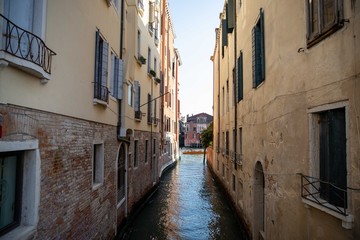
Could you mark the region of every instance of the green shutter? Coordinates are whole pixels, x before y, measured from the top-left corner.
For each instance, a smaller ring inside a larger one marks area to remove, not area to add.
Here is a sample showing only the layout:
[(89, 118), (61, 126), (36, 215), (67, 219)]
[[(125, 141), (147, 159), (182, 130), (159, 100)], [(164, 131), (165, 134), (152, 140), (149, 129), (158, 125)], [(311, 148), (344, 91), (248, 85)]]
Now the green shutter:
[(252, 31), (252, 56), (253, 62), (252, 66), (253, 74), (253, 88), (256, 88), (262, 82), (265, 80), (265, 60), (264, 27), (264, 17), (262, 9), (260, 9), (260, 14), (259, 19), (257, 23), (254, 27)]
[(222, 19), (222, 46), (226, 46), (228, 45), (228, 41), (227, 34), (228, 34), (227, 29), (227, 21), (226, 19)]
[(238, 102), (242, 100), (243, 98), (243, 55), (242, 51), (240, 51), (240, 55), (238, 59), (237, 65), (238, 71), (237, 77), (238, 85)]
[(228, 0), (228, 4), (226, 6), (226, 15), (228, 22), (228, 31), (230, 34), (233, 30), (235, 26), (235, 11), (234, 0)]
[(261, 58), (261, 82), (265, 80), (265, 37), (264, 20), (264, 12), (261, 8), (260, 11), (260, 26), (261, 50), (260, 56)]

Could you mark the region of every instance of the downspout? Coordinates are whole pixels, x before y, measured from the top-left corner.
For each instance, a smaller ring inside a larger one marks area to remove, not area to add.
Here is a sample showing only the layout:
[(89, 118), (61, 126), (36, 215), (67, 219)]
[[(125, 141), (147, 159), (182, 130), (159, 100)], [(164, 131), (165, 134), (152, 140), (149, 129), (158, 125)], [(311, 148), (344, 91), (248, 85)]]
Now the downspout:
[[(124, 7), (124, 1), (126, 0), (121, 0), (121, 10), (120, 29), (120, 42), (119, 57), (122, 61), (123, 59), (123, 53), (124, 37), (123, 39), (124, 33), (123, 35), (124, 29), (124, 12), (125, 14)], [(128, 181), (126, 172), (128, 168), (128, 158), (126, 157), (125, 162), (125, 177), (126, 175), (125, 184), (125, 218), (129, 217), (128, 216), (128, 190), (127, 192), (128, 185)], [(122, 100), (118, 99), (118, 114), (117, 133), (117, 138), (119, 142), (122, 138), (121, 137), (121, 124), (122, 126), (121, 118), (122, 106), (121, 108), (122, 103)], [(126, 152), (126, 156), (127, 156), (128, 156), (127, 151)], [(127, 143), (128, 145), (131, 143)]]
[(237, 44), (237, 13), (236, 9), (237, 4), (234, 4), (234, 16), (235, 20), (234, 25), (234, 68), (235, 72), (233, 75), (234, 96), (234, 129), (235, 127), (234, 134), (234, 169), (237, 170), (237, 156), (236, 152), (237, 148), (237, 86), (237, 70)]
[[(124, 21), (124, 1), (126, 0), (121, 0), (121, 10), (120, 35), (120, 47), (119, 56), (122, 61), (123, 59), (123, 41)], [(119, 99), (118, 102), (118, 113), (117, 132), (117, 138), (119, 142), (121, 139), (121, 124), (122, 126), (121, 118), (121, 114), (122, 110), (121, 106), (122, 104), (122, 100)]]

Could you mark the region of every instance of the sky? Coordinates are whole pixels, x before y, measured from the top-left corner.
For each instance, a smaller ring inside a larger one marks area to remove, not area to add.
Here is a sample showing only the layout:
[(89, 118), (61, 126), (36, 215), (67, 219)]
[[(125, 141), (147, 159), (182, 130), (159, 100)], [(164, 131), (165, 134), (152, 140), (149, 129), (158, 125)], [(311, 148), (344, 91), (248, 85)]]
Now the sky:
[(176, 36), (174, 45), (179, 51), (182, 64), (179, 69), (179, 84), (180, 111), (182, 116), (196, 114), (204, 112), (213, 115), (213, 64), (210, 58), (213, 54), (215, 46), (215, 38), (216, 40), (215, 30), (220, 24), (219, 15), (223, 8), (224, 4), (224, 0), (168, 0), (172, 22)]

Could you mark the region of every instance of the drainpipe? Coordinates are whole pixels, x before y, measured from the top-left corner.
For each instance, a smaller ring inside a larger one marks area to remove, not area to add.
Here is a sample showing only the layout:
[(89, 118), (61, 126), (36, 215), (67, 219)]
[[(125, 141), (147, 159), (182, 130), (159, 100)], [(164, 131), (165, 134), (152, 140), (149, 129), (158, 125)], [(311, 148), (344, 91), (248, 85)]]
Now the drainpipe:
[(237, 170), (237, 162), (236, 164), (237, 156), (236, 152), (237, 146), (237, 80), (236, 82), (237, 76), (237, 51), (237, 13), (236, 9), (237, 4), (234, 4), (234, 16), (235, 20), (234, 31), (234, 65), (235, 73), (233, 74), (234, 98), (234, 129), (235, 127), (234, 136), (234, 169)]
[[(123, 59), (123, 46), (124, 38), (123, 40), (124, 33), (123, 35), (124, 27), (124, 1), (126, 0), (121, 0), (121, 10), (120, 29), (120, 44), (119, 57), (122, 61)], [(128, 185), (128, 181), (126, 172), (128, 168), (128, 161), (126, 157), (125, 162), (125, 177), (126, 175), (125, 182), (125, 218), (129, 217), (128, 216), (128, 189), (127, 191)], [(117, 138), (119, 142), (122, 138), (121, 137), (121, 128), (122, 124), (121, 120), (122, 104), (122, 100), (118, 99), (118, 114), (117, 133)], [(128, 156), (127, 152), (126, 150), (126, 156), (127, 156)], [(130, 144), (129, 142), (128, 145)]]

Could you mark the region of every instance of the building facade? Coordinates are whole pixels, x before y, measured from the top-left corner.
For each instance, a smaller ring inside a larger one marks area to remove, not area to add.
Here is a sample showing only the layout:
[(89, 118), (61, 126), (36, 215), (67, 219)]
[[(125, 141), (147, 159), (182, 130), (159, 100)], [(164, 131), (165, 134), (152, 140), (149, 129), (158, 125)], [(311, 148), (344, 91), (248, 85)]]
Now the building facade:
[(174, 43), (176, 37), (167, 0), (163, 0), (161, 4), (162, 6), (161, 43), (161, 89), (162, 89), (160, 102), (161, 101), (161, 144), (162, 162), (173, 162), (179, 159), (179, 132), (178, 127), (179, 113), (178, 84), (179, 86), (178, 73), (179, 66), (182, 64), (179, 52)]
[(227, 191), (247, 227), (253, 239), (357, 239), (360, 235), (359, 209), (360, 203), (359, 136), (359, 94), (360, 50), (359, 46), (360, 22), (360, 2), (347, 0), (325, 1), (246, 1), (226, 0), (220, 18), (220, 25), (216, 32), (216, 43), (213, 56), (214, 96), (214, 137), (213, 154), (209, 159), (210, 166)]
[(160, 110), (161, 78), (161, 44), (160, 40), (161, 10), (160, 1), (97, 0), (90, 4), (85, 0), (67, 1), (27, 0), (0, 0), (0, 28), (2, 32), (0, 39), (0, 158), (1, 174), (0, 239), (112, 239), (123, 222), (135, 209), (137, 203), (157, 184), (165, 162), (159, 161), (161, 155)]
[(184, 146), (187, 147), (191, 147), (200, 148), (202, 147), (201, 138), (201, 132), (207, 128), (213, 120), (212, 116), (206, 113), (202, 113), (194, 115), (190, 116), (187, 116), (187, 120), (185, 124), (184, 142)]

